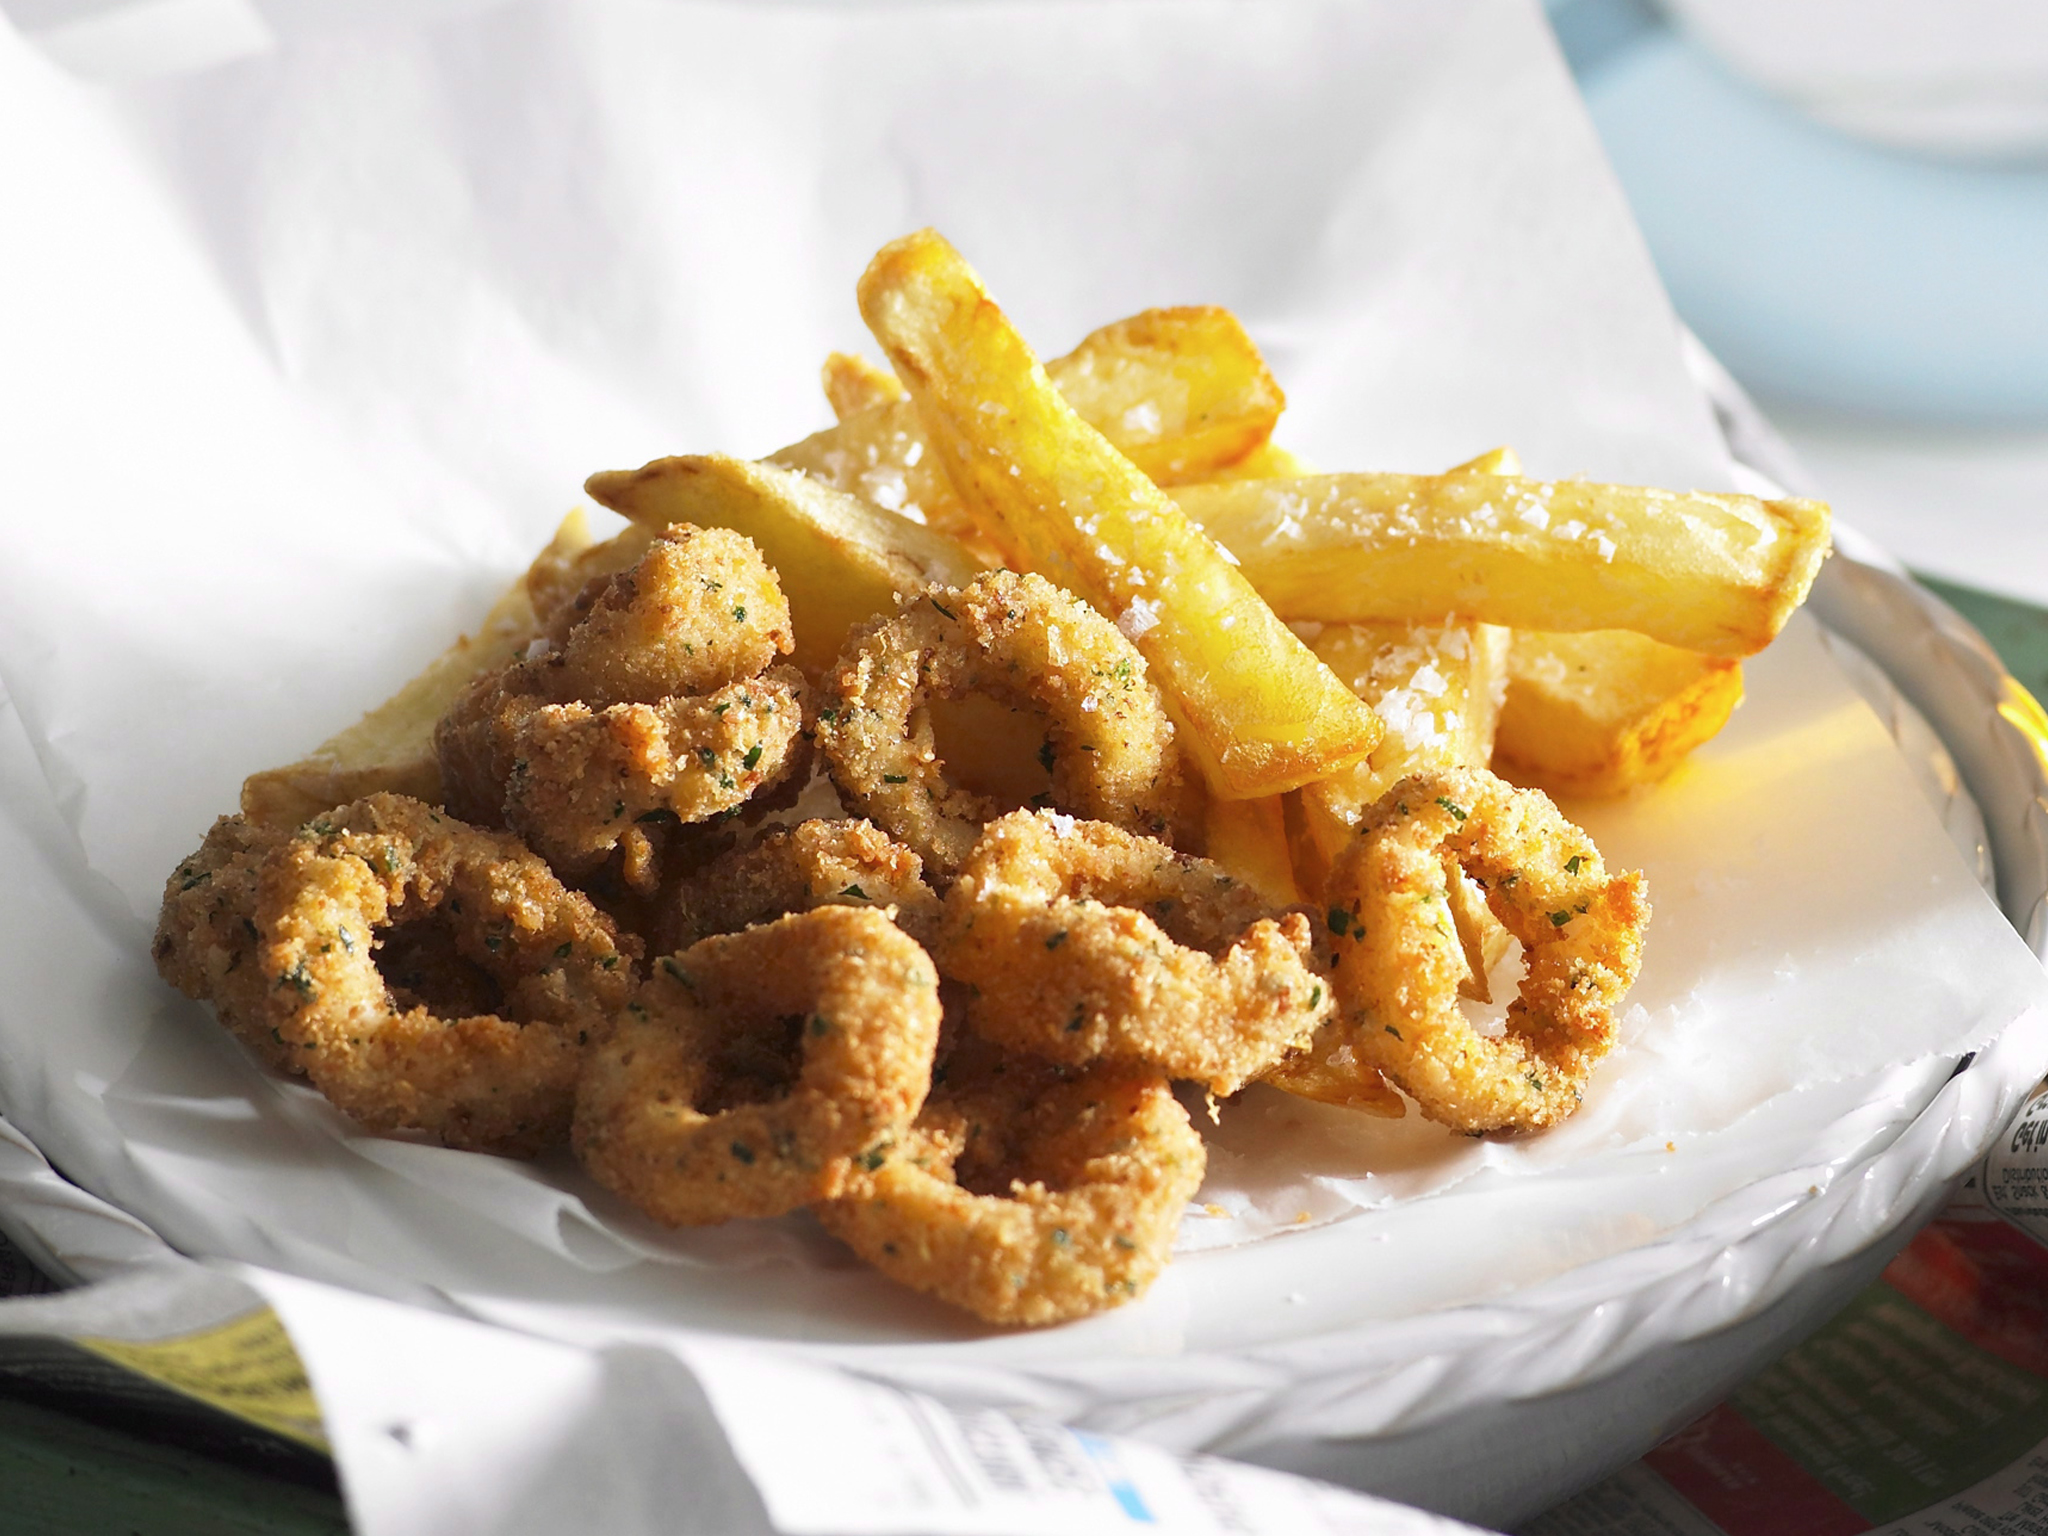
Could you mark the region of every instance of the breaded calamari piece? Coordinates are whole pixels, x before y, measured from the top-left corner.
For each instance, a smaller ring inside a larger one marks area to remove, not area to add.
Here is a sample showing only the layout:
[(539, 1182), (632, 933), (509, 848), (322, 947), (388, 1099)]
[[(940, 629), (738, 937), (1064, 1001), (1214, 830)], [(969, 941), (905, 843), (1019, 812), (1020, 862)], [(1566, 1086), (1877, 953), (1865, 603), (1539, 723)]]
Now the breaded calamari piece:
[(264, 859), (291, 835), (287, 829), (252, 823), (241, 815), (219, 817), (196, 852), (179, 864), (167, 882), (151, 953), (164, 980), (191, 998), (212, 1004), (220, 1023), (266, 1066), (298, 1076), (304, 1071), (297, 1055), (271, 1027), (267, 1008), (269, 986), (258, 959), (259, 934), (254, 922), (257, 899), (257, 873)]
[(845, 1197), (812, 1207), (822, 1225), (885, 1275), (1000, 1325), (1039, 1325), (1087, 1315), (1136, 1299), (1165, 1267), (1185, 1207), (1205, 1173), (1206, 1148), (1162, 1075), (1140, 1067), (1101, 1064), (1076, 1074), (1004, 1057), (979, 1041), (958, 1050), (915, 1126), (876, 1168), (861, 1170)]
[(381, 793), (316, 818), (266, 856), (258, 872), (255, 922), (269, 1025), (316, 1087), (340, 1109), (372, 1131), (424, 1131), (449, 1146), (517, 1155), (543, 1151), (566, 1134), (585, 1046), (628, 1000), (637, 948), (580, 894), (569, 890), (515, 836), (470, 827), (418, 801)]
[(663, 1224), (696, 1225), (780, 1214), (842, 1191), (859, 1160), (877, 1160), (911, 1125), (928, 1092), (941, 1017), (937, 974), (924, 950), (879, 912), (835, 905), (711, 939), (657, 961), (612, 1031), (593, 1053), (577, 1097), (573, 1144), (586, 1169), (600, 1182)]
[(815, 732), (833, 779), (855, 807), (919, 854), (929, 878), (949, 879), (965, 859), (997, 806), (950, 781), (934, 746), (929, 702), (983, 694), (1045, 715), (1048, 725), (1045, 755), (1054, 807), (1144, 833), (1169, 833), (1181, 814), (1185, 789), (1172, 723), (1135, 647), (1101, 615), (1041, 577), (995, 570), (958, 589), (934, 588), (853, 636), (822, 701)]
[(868, 822), (854, 819), (811, 819), (790, 828), (773, 828), (752, 845), (732, 850), (678, 883), (660, 918), (658, 932), (666, 949), (682, 949), (714, 934), (728, 933), (784, 915), (834, 904), (895, 908), (895, 922), (927, 949), (937, 938), (939, 899), (923, 881), (919, 856)]
[[(1359, 838), (1332, 872), (1330, 921), (1337, 943), (1336, 982), (1342, 1013), (1332, 1024), (1365, 1070), (1378, 1069), (1416, 1100), (1425, 1116), (1462, 1131), (1534, 1130), (1558, 1123), (1577, 1109), (1587, 1077), (1614, 1044), (1613, 1010), (1637, 976), (1649, 910), (1642, 873), (1607, 874), (1594, 843), (1539, 791), (1515, 789), (1482, 769), (1452, 769), (1403, 779), (1364, 817)], [(1461, 870), (1483, 885), (1491, 912), (1523, 946), (1528, 967), (1499, 1039), (1478, 1034), (1457, 1004), (1467, 961), (1448, 907), (1449, 880)]]
[(1302, 912), (1275, 910), (1221, 867), (1111, 826), (1045, 812), (1015, 812), (989, 824), (947, 896), (939, 955), (946, 973), (977, 988), (967, 1010), (971, 1025), (991, 1041), (1056, 1062), (1078, 1064), (1101, 1058), (1138, 1062), (1228, 1096), (1307, 1041), (1332, 1008), (1331, 988), (1312, 967), (1312, 927)]
[(676, 525), (657, 536), (633, 568), (592, 582), (550, 620), (552, 635), (505, 669), (478, 679), (459, 697), (434, 733), (449, 810), (462, 817), (512, 827), (563, 872), (579, 876), (598, 866), (640, 823), (695, 823), (730, 810), (782, 777), (799, 757), (802, 682), (793, 668), (770, 665), (793, 646), (788, 610), (773, 575), (748, 539), (729, 531)]

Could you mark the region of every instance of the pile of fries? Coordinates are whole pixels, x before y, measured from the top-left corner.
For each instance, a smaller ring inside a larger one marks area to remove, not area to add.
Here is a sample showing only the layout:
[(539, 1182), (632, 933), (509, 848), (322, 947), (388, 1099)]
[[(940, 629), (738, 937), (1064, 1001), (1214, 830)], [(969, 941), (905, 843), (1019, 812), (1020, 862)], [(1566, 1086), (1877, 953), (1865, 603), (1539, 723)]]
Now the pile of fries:
[[(834, 354), (823, 371), (837, 423), (759, 462), (690, 455), (590, 477), (586, 491), (629, 525), (601, 542), (578, 510), (483, 623), (389, 701), (297, 763), (251, 776), (241, 798), (251, 820), (294, 823), (342, 801), (383, 789), (439, 800), (431, 731), (465, 682), (526, 648), (544, 614), (595, 576), (627, 568), (671, 522), (728, 527), (751, 537), (778, 574), (792, 611), (799, 668), (820, 678), (853, 629), (933, 584), (961, 585), (995, 563), (1041, 572), (1112, 618), (1142, 651), (1208, 791), (1207, 851), (1278, 902), (1314, 901), (1334, 853), (1385, 788), (1422, 769), (1490, 765), (1508, 779), (1567, 795), (1615, 795), (1662, 778), (1723, 725), (1742, 694), (1740, 659), (1766, 646), (1805, 596), (1830, 543), (1823, 503), (1524, 479), (1514, 452), (1500, 448), (1440, 474), (1314, 473), (1270, 441), (1285, 399), (1240, 322), (1214, 306), (1151, 310), (1101, 329), (1041, 367), (956, 251), (928, 230), (887, 246), (861, 283), (861, 307), (895, 371)], [(966, 784), (1018, 800), (1042, 740), (1037, 721), (968, 701), (933, 722), (951, 773)]]

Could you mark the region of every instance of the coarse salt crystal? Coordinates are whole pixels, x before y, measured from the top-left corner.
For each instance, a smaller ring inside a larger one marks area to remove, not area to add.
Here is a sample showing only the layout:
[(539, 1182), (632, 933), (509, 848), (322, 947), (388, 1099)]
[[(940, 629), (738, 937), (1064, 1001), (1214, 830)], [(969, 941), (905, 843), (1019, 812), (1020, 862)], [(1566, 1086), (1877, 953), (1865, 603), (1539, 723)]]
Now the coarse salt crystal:
[(1135, 641), (1160, 623), (1161, 604), (1134, 596), (1116, 620), (1116, 627), (1129, 639)]
[(903, 462), (906, 467), (914, 467), (921, 461), (925, 446), (922, 440), (910, 442), (904, 455)]
[(1157, 435), (1161, 428), (1161, 416), (1156, 404), (1149, 400), (1134, 406), (1125, 412), (1122, 422), (1125, 431), (1137, 434)]
[(1306, 510), (1300, 499), (1290, 494), (1281, 501), (1278, 510), (1278, 519), (1272, 531), (1275, 538), (1300, 539), (1305, 531), (1300, 515)]
[(1550, 520), (1548, 511), (1540, 507), (1529, 506), (1521, 509), (1518, 514), (1520, 521), (1538, 530), (1546, 529)]
[(549, 654), (552, 649), (552, 642), (546, 637), (536, 637), (528, 643), (523, 653), (524, 659), (529, 661), (539, 659)]
[(1091, 713), (1097, 711), (1098, 703), (1096, 696), (1091, 693), (1081, 698), (1080, 707), (1084, 713)]
[(863, 487), (869, 499), (886, 510), (900, 511), (907, 497), (907, 487), (901, 474), (893, 470), (875, 472), (863, 478)]
[(1441, 744), (1446, 738), (1435, 713), (1421, 697), (1411, 690), (1403, 688), (1390, 691), (1372, 706), (1390, 732), (1411, 751)]
[(1048, 820), (1056, 837), (1063, 838), (1072, 834), (1077, 824), (1077, 817), (1051, 810), (1048, 814)]
[(1604, 534), (1596, 534), (1593, 541), (1599, 557), (1604, 561), (1612, 561), (1618, 547), (1613, 539)]

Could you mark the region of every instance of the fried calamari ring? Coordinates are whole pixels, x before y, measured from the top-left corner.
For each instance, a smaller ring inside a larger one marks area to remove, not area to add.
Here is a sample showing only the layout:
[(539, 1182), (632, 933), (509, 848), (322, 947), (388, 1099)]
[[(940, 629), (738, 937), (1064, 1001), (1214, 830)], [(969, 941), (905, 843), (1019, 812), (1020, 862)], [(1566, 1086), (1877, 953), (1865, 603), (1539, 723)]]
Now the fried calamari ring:
[(834, 781), (860, 811), (919, 854), (928, 874), (944, 880), (960, 867), (996, 806), (948, 781), (937, 752), (926, 707), (931, 700), (990, 695), (1048, 717), (1047, 755), (1055, 806), (1137, 832), (1165, 834), (1179, 813), (1183, 776), (1172, 727), (1139, 653), (1118, 630), (1087, 606), (1041, 577), (997, 571), (979, 577), (963, 590), (936, 588), (854, 635), (834, 672), (833, 693), (819, 713), (816, 735)]
[(507, 824), (559, 869), (576, 876), (596, 868), (623, 840), (635, 840), (634, 862), (644, 862), (646, 838), (634, 828), (655, 821), (699, 822), (733, 809), (784, 775), (800, 759), (802, 678), (793, 668), (770, 665), (793, 646), (788, 610), (774, 576), (749, 540), (731, 531), (676, 525), (656, 538), (633, 568), (592, 583), (552, 621), (559, 642), (538, 641), (531, 654), (469, 685), (436, 729), (435, 744), (450, 811), (475, 821)]
[(977, 988), (967, 1013), (974, 1028), (992, 1041), (1057, 1062), (1077, 1064), (1100, 1058), (1143, 1062), (1227, 1096), (1276, 1064), (1289, 1049), (1304, 1044), (1332, 1007), (1331, 989), (1311, 967), (1313, 929), (1304, 914), (1276, 912), (1219, 866), (1111, 826), (1046, 812), (1014, 812), (988, 825), (947, 897), (939, 956), (948, 974)]
[(760, 674), (792, 651), (794, 640), (788, 607), (775, 575), (750, 539), (732, 530), (676, 524), (659, 534), (631, 568), (591, 585), (550, 622), (555, 648), (542, 660), (543, 692), (556, 701), (578, 699), (603, 704), (627, 701), (651, 701), (678, 694), (705, 694)]
[[(1613, 1043), (1612, 1011), (1636, 977), (1649, 910), (1642, 874), (1606, 875), (1593, 842), (1538, 791), (1515, 789), (1480, 769), (1454, 769), (1407, 778), (1396, 785), (1361, 821), (1360, 836), (1333, 869), (1331, 927), (1339, 931), (1336, 981), (1350, 1043), (1360, 1060), (1385, 1072), (1434, 1120), (1463, 1131), (1534, 1130), (1560, 1122), (1578, 1106), (1586, 1078)], [(1446, 901), (1451, 866), (1461, 867), (1485, 886), (1490, 910), (1524, 947), (1527, 970), (1500, 1039), (1478, 1035), (1458, 1006), (1458, 987), (1468, 968)]]
[(322, 1094), (372, 1131), (424, 1130), (451, 1147), (530, 1155), (560, 1140), (567, 1130), (585, 1043), (624, 1004), (632, 988), (632, 945), (582, 895), (565, 889), (543, 862), (511, 835), (479, 830), (405, 797), (379, 793), (314, 820), (269, 855), (259, 871), (255, 919), (269, 1023)]
[(1004, 1061), (984, 1044), (969, 1042), (957, 1053), (925, 1113), (878, 1168), (861, 1171), (847, 1197), (812, 1207), (822, 1225), (887, 1276), (1001, 1325), (1039, 1325), (1086, 1315), (1136, 1299), (1167, 1263), (1186, 1203), (1202, 1180), (1207, 1150), (1163, 1076), (1142, 1068), (1104, 1064), (1073, 1074), (1017, 1059)]
[(895, 922), (927, 949), (936, 940), (939, 900), (924, 882), (918, 856), (867, 821), (811, 819), (793, 828), (773, 828), (752, 845), (732, 850), (678, 884), (658, 928), (664, 950), (682, 949), (714, 934), (731, 932), (787, 914), (833, 904), (895, 908)]
[(178, 866), (167, 882), (151, 953), (164, 980), (192, 998), (211, 1003), (221, 1024), (268, 1067), (296, 1075), (302, 1071), (297, 1053), (273, 1032), (268, 1015), (268, 984), (257, 956), (259, 935), (254, 923), (258, 871), (265, 857), (290, 836), (287, 830), (249, 823), (242, 815), (219, 817), (198, 850)]
[(858, 1159), (875, 1159), (909, 1128), (928, 1091), (940, 1020), (937, 973), (925, 951), (880, 913), (870, 909), (830, 906), (703, 942), (657, 962), (612, 1031), (592, 1054), (577, 1099), (573, 1135), (577, 1154), (595, 1179), (660, 1222), (682, 1226), (777, 1215), (841, 1192)]

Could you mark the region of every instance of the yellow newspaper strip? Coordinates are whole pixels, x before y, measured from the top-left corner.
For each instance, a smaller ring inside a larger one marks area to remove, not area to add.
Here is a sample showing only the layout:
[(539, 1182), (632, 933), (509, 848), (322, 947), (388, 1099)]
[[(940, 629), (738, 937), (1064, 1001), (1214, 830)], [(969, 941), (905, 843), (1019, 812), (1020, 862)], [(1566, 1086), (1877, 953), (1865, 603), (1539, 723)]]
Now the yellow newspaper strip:
[(326, 1454), (331, 1451), (320, 1410), (300, 1358), (278, 1316), (268, 1307), (253, 1310), (216, 1327), (169, 1338), (141, 1342), (92, 1337), (75, 1337), (75, 1345), (152, 1381), (258, 1427)]

